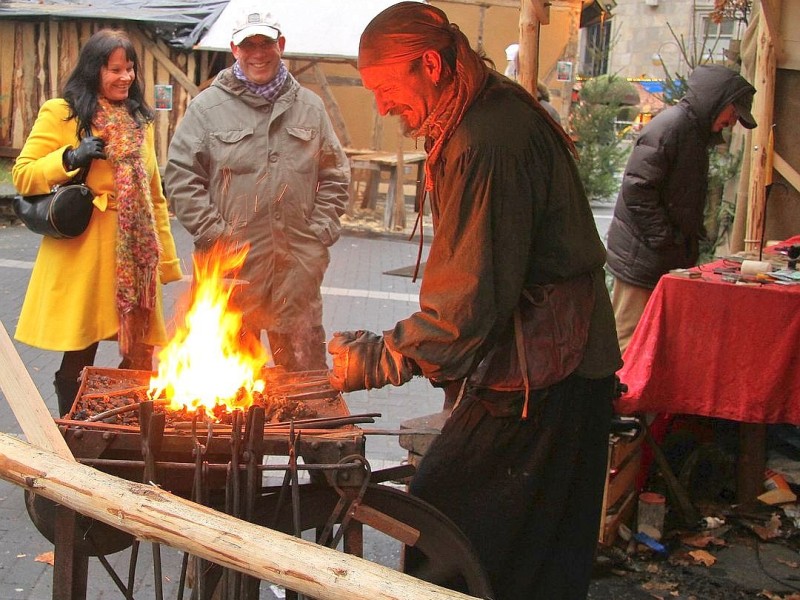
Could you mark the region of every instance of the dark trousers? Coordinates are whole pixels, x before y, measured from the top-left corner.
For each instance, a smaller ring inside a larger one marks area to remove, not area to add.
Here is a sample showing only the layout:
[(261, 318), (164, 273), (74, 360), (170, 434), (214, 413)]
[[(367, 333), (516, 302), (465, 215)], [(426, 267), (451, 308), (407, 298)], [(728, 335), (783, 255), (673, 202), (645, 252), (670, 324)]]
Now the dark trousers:
[[(614, 376), (592, 381), (574, 375), (548, 389), (531, 394), (527, 420), (520, 419), (523, 393), (502, 393), (470, 388), (424, 457), (410, 487), (411, 493), (432, 504), (453, 520), (469, 538), (490, 579), (497, 600), (573, 600), (586, 598), (598, 536), (607, 458)], [(420, 559), (411, 549), (406, 556), (406, 569), (411, 573)]]

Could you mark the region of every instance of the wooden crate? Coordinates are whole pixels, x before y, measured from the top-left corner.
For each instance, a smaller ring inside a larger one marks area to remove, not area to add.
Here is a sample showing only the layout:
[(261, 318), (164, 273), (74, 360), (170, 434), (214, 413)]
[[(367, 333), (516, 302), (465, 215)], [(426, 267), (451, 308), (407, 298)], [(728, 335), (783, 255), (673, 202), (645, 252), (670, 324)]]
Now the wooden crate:
[(636, 482), (641, 465), (641, 451), (643, 437), (631, 441), (625, 438), (615, 439), (610, 443), (609, 454), (609, 466), (606, 479), (600, 531), (600, 544), (609, 545), (614, 542), (620, 524), (631, 519), (637, 495)]

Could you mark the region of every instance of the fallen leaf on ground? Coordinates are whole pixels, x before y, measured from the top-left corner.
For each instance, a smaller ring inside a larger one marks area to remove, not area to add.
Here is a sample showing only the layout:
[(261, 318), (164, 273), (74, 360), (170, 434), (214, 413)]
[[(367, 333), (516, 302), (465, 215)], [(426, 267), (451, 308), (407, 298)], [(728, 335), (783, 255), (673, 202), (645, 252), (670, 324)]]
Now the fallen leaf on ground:
[(700, 534), (696, 535), (693, 535), (681, 538), (681, 542), (689, 546), (697, 548), (704, 548), (710, 545), (718, 546), (722, 546), (726, 545), (726, 542), (716, 536), (708, 534)]
[(776, 562), (783, 564), (792, 568), (798, 568), (799, 565), (800, 567), (800, 563), (794, 561), (790, 561), (785, 559), (779, 558), (775, 558)]
[(678, 584), (673, 582), (655, 581), (645, 582), (641, 587), (645, 590), (650, 592), (659, 591), (671, 591), (676, 589)]
[(705, 566), (712, 566), (717, 560), (713, 555), (708, 552), (704, 550), (696, 550), (688, 553), (697, 563), (701, 563)]
[(779, 536), (781, 523), (780, 518), (777, 514), (773, 514), (768, 523), (764, 527), (756, 525), (751, 528), (762, 540), (768, 540)]
[(40, 554), (36, 556), (35, 561), (38, 562), (46, 563), (52, 566), (54, 565), (54, 551), (49, 551)]

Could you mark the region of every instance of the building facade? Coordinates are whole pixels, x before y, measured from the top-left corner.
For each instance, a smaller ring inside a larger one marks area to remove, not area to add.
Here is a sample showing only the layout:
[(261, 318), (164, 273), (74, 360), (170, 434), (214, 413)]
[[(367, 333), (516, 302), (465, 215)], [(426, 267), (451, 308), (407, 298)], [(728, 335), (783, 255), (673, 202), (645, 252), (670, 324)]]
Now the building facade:
[(589, 77), (605, 73), (638, 80), (665, 79), (665, 69), (670, 73), (686, 76), (695, 65), (710, 62), (723, 63), (738, 52), (738, 43), (746, 26), (745, 15), (726, 16), (721, 23), (715, 23), (710, 16), (715, 6), (712, 0), (611, 0), (610, 8), (611, 18), (582, 30), (581, 49), (581, 74)]

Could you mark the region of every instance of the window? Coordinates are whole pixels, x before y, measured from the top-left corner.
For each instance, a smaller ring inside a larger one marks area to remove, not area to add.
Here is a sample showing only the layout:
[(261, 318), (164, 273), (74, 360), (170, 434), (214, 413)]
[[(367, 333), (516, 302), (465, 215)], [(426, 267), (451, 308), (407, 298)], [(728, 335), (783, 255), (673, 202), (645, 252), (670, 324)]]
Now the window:
[(585, 77), (593, 77), (608, 73), (608, 62), (611, 31), (611, 22), (607, 18), (601, 21), (585, 28), (583, 39), (584, 43), (583, 47), (581, 71)]
[(713, 22), (708, 13), (699, 14), (699, 32), (700, 34), (698, 42), (702, 43), (702, 52), (704, 61), (710, 61), (719, 63), (725, 61), (725, 52), (730, 46), (732, 41), (737, 34), (739, 26), (736, 20), (732, 18), (726, 17), (719, 23)]

